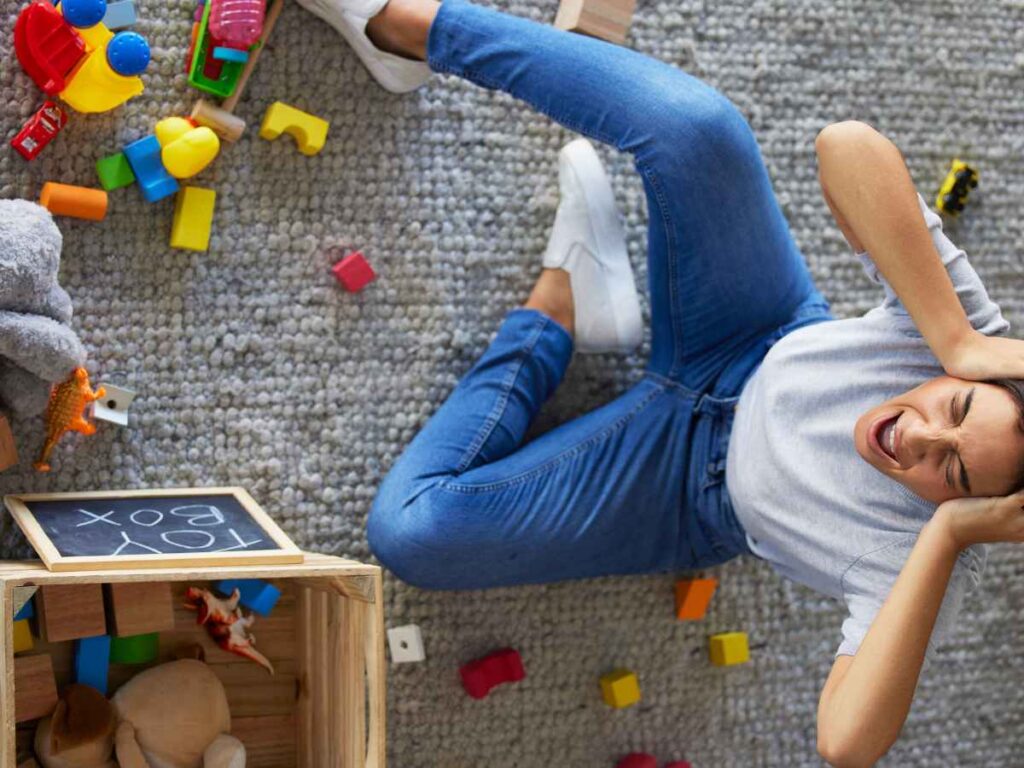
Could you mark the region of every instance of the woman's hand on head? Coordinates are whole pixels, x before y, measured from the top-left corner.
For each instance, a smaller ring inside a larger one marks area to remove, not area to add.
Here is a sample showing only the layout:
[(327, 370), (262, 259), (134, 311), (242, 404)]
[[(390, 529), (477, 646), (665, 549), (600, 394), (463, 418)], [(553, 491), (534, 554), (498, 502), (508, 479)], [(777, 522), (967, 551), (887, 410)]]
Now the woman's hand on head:
[(1024, 340), (1002, 337), (986, 336), (973, 330), (965, 339), (953, 347), (947, 359), (941, 361), (947, 374), (953, 377), (976, 381), (981, 381), (1004, 378), (1017, 379), (1024, 379)]
[(981, 543), (1006, 542), (1024, 542), (1024, 490), (1005, 497), (965, 497), (944, 502), (938, 507), (932, 520), (937, 525), (942, 526), (958, 549)]

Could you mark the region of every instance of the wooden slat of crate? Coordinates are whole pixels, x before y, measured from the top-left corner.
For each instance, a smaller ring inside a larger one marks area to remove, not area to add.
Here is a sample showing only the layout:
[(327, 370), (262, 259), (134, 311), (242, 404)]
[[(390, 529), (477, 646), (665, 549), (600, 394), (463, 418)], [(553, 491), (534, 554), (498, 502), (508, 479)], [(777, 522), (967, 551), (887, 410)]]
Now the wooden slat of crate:
[(295, 768), (297, 764), (297, 747), (296, 742), (297, 724), (295, 715), (282, 715), (278, 716), (232, 717), (232, 734), (246, 745), (247, 757), (246, 768)]

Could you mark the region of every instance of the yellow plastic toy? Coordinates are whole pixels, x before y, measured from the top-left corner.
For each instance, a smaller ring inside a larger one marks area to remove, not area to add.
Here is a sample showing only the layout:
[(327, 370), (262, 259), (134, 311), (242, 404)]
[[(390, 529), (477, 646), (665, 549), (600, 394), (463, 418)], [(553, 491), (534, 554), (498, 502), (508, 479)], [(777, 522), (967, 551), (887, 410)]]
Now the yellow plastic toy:
[[(215, 159), (220, 149), (220, 141), (213, 129), (205, 127), (192, 127), (187, 131), (163, 146), (161, 153), (161, 161), (168, 173), (172, 176), (179, 179), (189, 178), (199, 173)], [(165, 136), (174, 133), (165, 128)], [(160, 142), (159, 132), (157, 137)]]
[(67, 380), (54, 386), (52, 390), (46, 415), (46, 439), (38, 460), (34, 465), (37, 471), (46, 472), (51, 468), (48, 462), (50, 453), (62, 436), (69, 431), (75, 431), (89, 436), (97, 431), (95, 425), (85, 420), (84, 411), (89, 404), (105, 395), (105, 389), (101, 387), (95, 391), (91, 388), (87, 370), (80, 367), (75, 369)]
[(709, 644), (709, 653), (711, 662), (717, 666), (729, 666), (747, 662), (750, 658), (747, 633), (742, 632), (731, 632), (711, 636)]
[(13, 622), (13, 649), (14, 653), (18, 653), (34, 649), (34, 643), (28, 619), (24, 619)]
[(185, 187), (177, 193), (175, 205), (170, 243), (170, 247), (200, 251), (204, 251), (208, 248), (216, 195), (215, 191), (196, 187)]
[(600, 683), (603, 699), (610, 706), (617, 709), (625, 708), (638, 703), (641, 699), (641, 695), (638, 678), (634, 673), (628, 670), (621, 669), (608, 673), (600, 678)]
[(161, 120), (155, 126), (154, 132), (160, 146), (164, 147), (193, 130), (196, 126), (188, 119), (181, 117), (169, 117)]
[[(116, 58), (120, 53), (127, 57), (136, 57), (140, 55), (134, 48), (140, 38), (134, 38), (126, 41), (134, 46), (116, 46), (118, 51), (110, 48), (115, 35), (104, 25), (100, 23), (90, 28), (74, 30), (84, 39), (87, 52), (86, 56), (69, 79), (66, 87), (59, 95), (73, 110), (85, 113), (97, 113), (112, 109), (144, 91), (143, 81), (136, 75), (119, 74), (112, 65), (108, 53)], [(134, 58), (128, 64), (132, 69), (137, 68)], [(147, 63), (149, 54), (147, 47), (144, 56)]]
[(275, 102), (268, 108), (260, 129), (260, 137), (269, 140), (276, 140), (283, 132), (293, 136), (301, 153), (310, 156), (319, 153), (324, 146), (329, 126), (328, 121), (302, 111), (282, 102)]

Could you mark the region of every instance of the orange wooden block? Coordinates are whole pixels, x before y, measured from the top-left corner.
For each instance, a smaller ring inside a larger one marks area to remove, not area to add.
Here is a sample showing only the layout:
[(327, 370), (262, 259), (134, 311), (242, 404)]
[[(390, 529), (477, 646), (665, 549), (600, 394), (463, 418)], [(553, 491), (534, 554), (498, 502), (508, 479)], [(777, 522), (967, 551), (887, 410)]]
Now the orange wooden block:
[(13, 435), (8, 421), (5, 415), (0, 414), (0, 471), (3, 471), (18, 463), (18, 457)]
[(111, 636), (125, 637), (174, 630), (174, 609), (170, 584), (165, 582), (122, 582), (104, 585), (108, 623)]
[(711, 578), (683, 580), (676, 582), (675, 589), (676, 615), (679, 620), (699, 620), (704, 618), (709, 604), (717, 585), (717, 579)]
[(82, 187), (51, 182), (47, 182), (43, 187), (39, 200), (40, 204), (55, 215), (67, 216), (98, 221), (104, 219), (107, 211), (108, 196), (105, 190)]
[(51, 657), (47, 654), (14, 657), (15, 721), (19, 723), (48, 716), (52, 713), (58, 702), (56, 684)]
[(102, 585), (97, 584), (55, 585), (42, 586), (37, 594), (36, 605), (40, 635), (46, 642), (57, 642), (107, 634)]

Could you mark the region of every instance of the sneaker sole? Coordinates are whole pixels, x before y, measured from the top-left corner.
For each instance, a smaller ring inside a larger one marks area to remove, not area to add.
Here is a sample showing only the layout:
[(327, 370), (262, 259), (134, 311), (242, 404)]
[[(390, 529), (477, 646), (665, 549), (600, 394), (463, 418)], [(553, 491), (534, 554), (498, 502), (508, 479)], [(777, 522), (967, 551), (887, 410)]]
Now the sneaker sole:
[(586, 348), (576, 345), (581, 353), (626, 352), (636, 348), (642, 340), (642, 318), (635, 280), (625, 243), (625, 233), (621, 224), (610, 181), (595, 149), (587, 139), (576, 139), (565, 146), (560, 152), (566, 157), (580, 181), (588, 209), (598, 215), (589, 216), (596, 242), (600, 247), (601, 263), (610, 275), (609, 288), (613, 305), (615, 326), (620, 343), (612, 347)]

